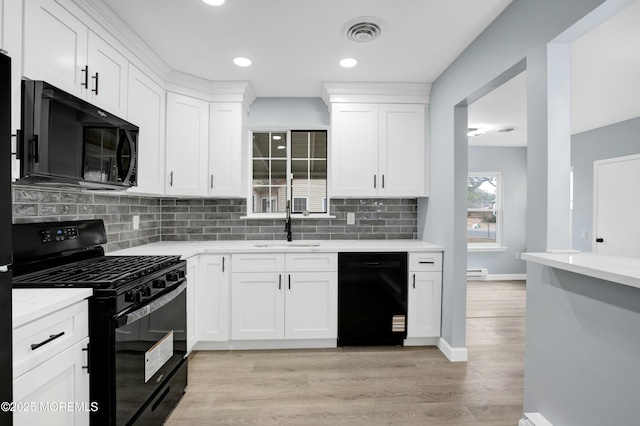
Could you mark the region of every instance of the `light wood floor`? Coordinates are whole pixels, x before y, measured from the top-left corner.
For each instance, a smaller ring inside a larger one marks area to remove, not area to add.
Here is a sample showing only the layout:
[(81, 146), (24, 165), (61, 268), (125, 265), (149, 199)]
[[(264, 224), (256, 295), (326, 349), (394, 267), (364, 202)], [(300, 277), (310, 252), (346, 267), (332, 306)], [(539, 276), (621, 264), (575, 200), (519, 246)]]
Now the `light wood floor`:
[(166, 426), (221, 425), (420, 425), (440, 426), (449, 425), (515, 426), (522, 415), (524, 334), (524, 281), (506, 282), (469, 282), (468, 299), (467, 344), (470, 360), (466, 363), (450, 363), (436, 348), (380, 347), (309, 350), (197, 352), (191, 356), (189, 367), (189, 384), (186, 393), (167, 421)]

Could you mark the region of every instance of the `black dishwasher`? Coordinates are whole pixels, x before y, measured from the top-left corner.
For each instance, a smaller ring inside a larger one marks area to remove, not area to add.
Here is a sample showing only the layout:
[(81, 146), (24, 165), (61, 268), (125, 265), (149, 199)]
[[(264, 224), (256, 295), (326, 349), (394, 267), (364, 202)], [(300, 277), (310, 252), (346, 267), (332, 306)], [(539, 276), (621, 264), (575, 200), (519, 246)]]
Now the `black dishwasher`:
[(402, 345), (406, 335), (407, 293), (408, 280), (407, 263), (407, 253), (403, 252), (381, 253), (377, 252), (367, 253), (338, 253), (338, 346), (357, 346)]

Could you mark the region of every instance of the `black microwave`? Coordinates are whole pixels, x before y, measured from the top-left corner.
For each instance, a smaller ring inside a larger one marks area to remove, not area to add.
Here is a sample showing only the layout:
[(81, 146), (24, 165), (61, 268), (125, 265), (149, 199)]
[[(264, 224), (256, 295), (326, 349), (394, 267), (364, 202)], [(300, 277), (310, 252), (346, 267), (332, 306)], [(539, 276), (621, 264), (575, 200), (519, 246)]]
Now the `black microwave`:
[(138, 127), (43, 81), (22, 80), (22, 95), (21, 128), (18, 138), (18, 149), (17, 156), (20, 161), (20, 178), (16, 183), (81, 187), (89, 189), (125, 189), (136, 185), (137, 151)]

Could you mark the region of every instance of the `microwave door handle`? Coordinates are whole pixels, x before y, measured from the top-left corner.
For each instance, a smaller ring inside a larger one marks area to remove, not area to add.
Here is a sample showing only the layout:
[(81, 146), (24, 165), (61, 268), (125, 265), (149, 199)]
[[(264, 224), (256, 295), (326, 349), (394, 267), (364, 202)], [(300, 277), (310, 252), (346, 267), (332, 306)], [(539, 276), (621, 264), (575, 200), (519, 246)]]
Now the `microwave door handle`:
[[(121, 176), (123, 176), (123, 182), (130, 184), (132, 176), (135, 170), (136, 158), (137, 152), (136, 154), (135, 144), (129, 132), (123, 130), (123, 137), (121, 137), (120, 142), (118, 147), (117, 160), (117, 164), (118, 170)], [(123, 151), (123, 147), (124, 143), (128, 143), (131, 155), (128, 169), (125, 176), (124, 169), (124, 165), (122, 159)]]

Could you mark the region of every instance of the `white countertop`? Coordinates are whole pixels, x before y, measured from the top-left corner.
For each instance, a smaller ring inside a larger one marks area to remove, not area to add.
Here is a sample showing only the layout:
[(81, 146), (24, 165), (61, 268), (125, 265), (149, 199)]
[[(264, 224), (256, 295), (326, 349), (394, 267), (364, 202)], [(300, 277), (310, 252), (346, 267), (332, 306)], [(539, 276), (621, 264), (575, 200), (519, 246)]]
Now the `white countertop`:
[(256, 241), (215, 241), (193, 242), (177, 242), (163, 241), (107, 253), (111, 255), (179, 255), (186, 258), (199, 254), (209, 253), (230, 254), (238, 253), (281, 252), (374, 252), (395, 251), (418, 252), (443, 252), (443, 247), (423, 241), (413, 240), (332, 240), (299, 240), (288, 243), (284, 241), (271, 241), (260, 240)]
[(66, 307), (90, 297), (93, 293), (93, 289), (81, 288), (49, 288), (45, 289), (41, 288), (12, 289), (12, 310), (13, 328), (16, 328), (36, 319)]
[(607, 256), (595, 253), (572, 253), (568, 254), (552, 253), (523, 253), (521, 257), (524, 260), (576, 273), (622, 284), (633, 287), (640, 288), (640, 258), (636, 258), (612, 256)]

